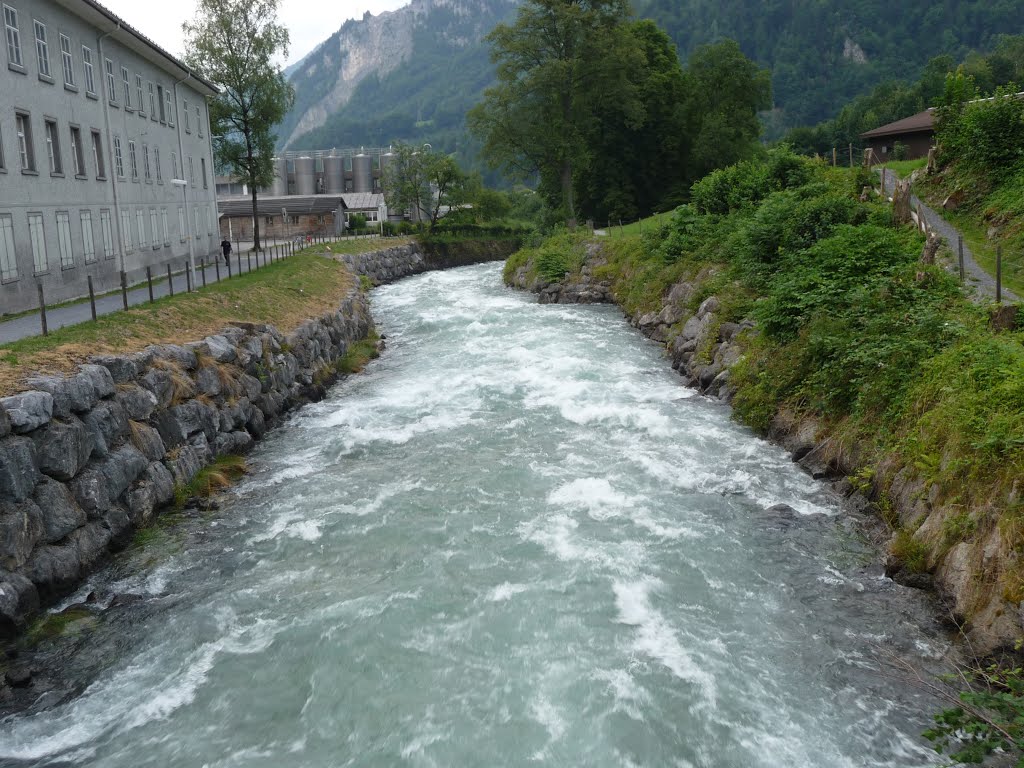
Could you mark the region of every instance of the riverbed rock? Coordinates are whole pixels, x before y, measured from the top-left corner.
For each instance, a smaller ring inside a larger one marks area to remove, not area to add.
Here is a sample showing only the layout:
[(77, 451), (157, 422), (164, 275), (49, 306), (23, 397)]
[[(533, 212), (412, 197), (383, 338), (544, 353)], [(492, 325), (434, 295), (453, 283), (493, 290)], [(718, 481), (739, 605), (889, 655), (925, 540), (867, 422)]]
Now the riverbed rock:
[(175, 486), (187, 486), (203, 467), (199, 456), (191, 445), (185, 443), (178, 451), (176, 456), (165, 461), (166, 466), (174, 479)]
[(30, 580), (35, 586), (41, 599), (47, 602), (56, 599), (73, 591), (82, 574), (82, 563), (80, 554), (75, 542), (69, 539), (67, 543), (56, 545), (44, 545), (36, 548), (27, 562), (20, 570), (20, 574)]
[(162, 462), (151, 462), (143, 475), (143, 479), (151, 485), (153, 490), (156, 505), (163, 505), (168, 503), (174, 498), (174, 479), (167, 467)]
[(43, 533), (42, 540), (47, 543), (56, 543), (87, 522), (86, 514), (77, 503), (73, 495), (64, 483), (45, 478), (36, 488), (33, 500), (43, 513), (42, 518)]
[(209, 440), (215, 437), (218, 430), (219, 420), (216, 409), (198, 400), (190, 400), (182, 404), (171, 408), (170, 412), (178, 422), (184, 435), (190, 437), (198, 432), (203, 432)]
[(10, 419), (2, 405), (0, 405), (0, 439), (6, 437), (11, 431)]
[(220, 395), (222, 391), (222, 384), (219, 376), (216, 370), (213, 366), (201, 366), (195, 373), (196, 388), (199, 393), (212, 397)]
[(148, 423), (156, 429), (167, 450), (172, 450), (186, 441), (187, 436), (181, 423), (169, 410), (162, 409), (154, 412)]
[(111, 500), (107, 484), (107, 480), (102, 470), (102, 465), (94, 461), (80, 472), (75, 478), (68, 483), (68, 487), (80, 507), (85, 511), (89, 518), (94, 518), (101, 514), (110, 506)]
[(53, 413), (53, 396), (47, 392), (35, 390), (21, 393), (0, 399), (0, 406), (6, 411), (12, 431), (17, 434), (24, 434), (45, 425), (51, 418)]
[(234, 361), (236, 357), (236, 350), (224, 335), (213, 335), (205, 338), (204, 340), (209, 349), (209, 353), (217, 362), (226, 363)]
[(168, 407), (172, 401), (173, 395), (173, 382), (171, 374), (167, 371), (158, 368), (154, 368), (147, 371), (140, 379), (140, 385), (154, 396), (156, 403), (156, 407), (163, 409)]
[(85, 424), (70, 414), (64, 421), (54, 419), (41, 429), (35, 431), (32, 436), (35, 444), (38, 468), (45, 474), (62, 481), (70, 480), (86, 465), (93, 451), (93, 436)]
[(35, 443), (28, 437), (11, 436), (0, 440), (0, 497), (16, 501), (24, 500), (31, 495), (35, 486), (42, 479), (37, 464)]

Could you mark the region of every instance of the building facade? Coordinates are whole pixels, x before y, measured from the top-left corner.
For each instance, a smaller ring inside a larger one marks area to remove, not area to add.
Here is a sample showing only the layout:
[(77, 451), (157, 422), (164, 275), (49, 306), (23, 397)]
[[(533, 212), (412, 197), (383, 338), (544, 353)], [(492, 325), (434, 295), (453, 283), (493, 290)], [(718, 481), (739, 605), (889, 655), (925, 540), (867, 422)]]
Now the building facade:
[(865, 140), (867, 148), (873, 151), (873, 163), (883, 163), (889, 160), (910, 160), (926, 157), (935, 140), (934, 109), (928, 109), (914, 115), (879, 127), (861, 134), (861, 138)]
[(123, 271), (129, 284), (144, 279), (147, 266), (159, 274), (169, 263), (180, 269), (193, 253), (198, 258), (217, 250), (218, 236), (212, 144), (206, 99), (216, 94), (215, 87), (93, 0), (1, 0), (5, 45), (0, 57), (0, 249), (0, 314), (18, 312), (38, 306), (38, 284), (42, 285), (47, 304), (84, 296), (90, 276), (98, 293), (118, 287)]

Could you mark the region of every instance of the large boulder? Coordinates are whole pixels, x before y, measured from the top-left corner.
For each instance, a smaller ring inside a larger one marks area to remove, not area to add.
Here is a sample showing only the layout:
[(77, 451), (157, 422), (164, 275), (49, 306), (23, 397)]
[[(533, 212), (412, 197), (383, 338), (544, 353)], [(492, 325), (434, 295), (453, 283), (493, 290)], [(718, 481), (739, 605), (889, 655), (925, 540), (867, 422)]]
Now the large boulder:
[(181, 426), (181, 431), (188, 437), (202, 431), (210, 441), (214, 440), (219, 429), (219, 417), (215, 407), (209, 406), (198, 400), (190, 400), (180, 405), (174, 407), (169, 410)]
[(158, 407), (163, 408), (167, 408), (172, 401), (174, 388), (171, 373), (157, 368), (153, 368), (146, 372), (140, 380), (141, 386), (154, 395)]
[(79, 550), (75, 543), (69, 541), (61, 545), (44, 545), (37, 547), (19, 573), (30, 580), (35, 586), (41, 598), (45, 601), (52, 601), (73, 591), (82, 575), (82, 566)]
[(42, 513), (38, 506), (31, 500), (16, 502), (0, 499), (0, 568), (14, 570), (23, 564), (31, 554), (32, 550), (42, 537), (43, 533)]
[(69, 414), (65, 421), (55, 419), (42, 428), (33, 433), (39, 469), (44, 473), (59, 480), (67, 481), (73, 478), (87, 463), (92, 453), (94, 443), (92, 434), (83, 422)]
[(186, 444), (180, 448), (176, 457), (164, 461), (173, 478), (176, 486), (187, 486), (203, 467), (203, 463), (193, 446)]
[(170, 450), (182, 444), (187, 438), (182, 425), (169, 410), (158, 410), (151, 417), (149, 422), (157, 431), (166, 448)]
[(111, 505), (111, 497), (107, 485), (107, 480), (102, 470), (102, 464), (93, 462), (79, 473), (75, 478), (68, 483), (68, 487), (81, 507), (87, 514), (90, 519), (94, 519), (103, 513)]
[(44, 479), (37, 487), (32, 499), (42, 512), (43, 541), (47, 543), (56, 543), (87, 522), (87, 516), (75, 500), (73, 495), (65, 484), (50, 479)]
[(135, 361), (128, 357), (107, 355), (91, 357), (91, 362), (105, 367), (110, 373), (115, 384), (122, 384), (134, 381), (139, 376), (139, 371)]
[(83, 421), (88, 429), (93, 441), (93, 450), (97, 456), (106, 456), (110, 451), (116, 442), (126, 434), (128, 426), (128, 419), (124, 407), (114, 399), (100, 403), (91, 411), (83, 416)]
[(164, 464), (159, 462), (152, 462), (143, 475), (143, 479), (153, 487), (155, 504), (159, 506), (169, 503), (174, 498), (174, 479), (170, 472)]
[(195, 376), (196, 388), (199, 393), (211, 397), (215, 397), (221, 394), (223, 387), (218, 373), (215, 367), (211, 366), (202, 366), (196, 371)]
[(158, 402), (156, 395), (149, 390), (139, 386), (130, 385), (121, 387), (116, 397), (117, 402), (123, 407), (128, 419), (138, 421), (146, 421), (157, 406)]
[(6, 437), (11, 431), (10, 419), (2, 405), (0, 405), (0, 439)]
[(236, 357), (236, 352), (230, 341), (224, 335), (214, 335), (205, 338), (204, 340), (209, 350), (210, 355), (219, 362), (225, 363), (234, 361)]
[(30, 438), (10, 436), (0, 441), (0, 498), (20, 501), (28, 498), (41, 478), (37, 463), (35, 444)]
[(53, 412), (53, 397), (49, 392), (35, 391), (21, 393), (0, 399), (0, 407), (5, 410), (9, 419), (12, 431), (19, 434), (27, 433), (44, 425), (51, 419)]
[(33, 389), (49, 393), (53, 399), (53, 405), (52, 416), (59, 418), (66, 418), (75, 413), (83, 413), (94, 407), (98, 400), (93, 384), (87, 375), (80, 373), (70, 377), (58, 376), (39, 376), (30, 378), (27, 382)]
[(161, 461), (167, 451), (160, 434), (155, 428), (140, 422), (133, 422), (130, 428), (133, 444), (150, 461)]
[(38, 594), (30, 579), (21, 574), (0, 570), (0, 638), (9, 639), (16, 637), (25, 627), (25, 617), (37, 610), (39, 606)]
[(115, 383), (109, 370), (102, 366), (94, 364), (80, 365), (80, 371), (88, 380), (93, 389), (97, 399), (102, 399), (113, 396), (116, 391)]
[(149, 461), (140, 451), (130, 444), (126, 444), (113, 451), (101, 464), (101, 470), (107, 482), (107, 488), (109, 495), (112, 500), (120, 497), (128, 488), (145, 470), (149, 466)]

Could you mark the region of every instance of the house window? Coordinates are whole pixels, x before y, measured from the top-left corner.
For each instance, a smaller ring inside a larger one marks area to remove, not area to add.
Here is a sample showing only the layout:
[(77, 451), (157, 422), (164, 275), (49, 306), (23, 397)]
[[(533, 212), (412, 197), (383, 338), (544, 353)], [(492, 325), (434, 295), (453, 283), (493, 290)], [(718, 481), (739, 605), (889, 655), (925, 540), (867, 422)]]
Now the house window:
[(95, 94), (95, 87), (94, 72), (92, 56), (92, 50), (84, 45), (82, 49), (86, 91), (90, 94)]
[(295, 215), (289, 217), (289, 223), (292, 225), (298, 225), (299, 223), (299, 216)]
[(207, 227), (208, 236), (213, 236), (212, 225), (212, 221), (211, 212), (209, 208), (205, 208), (205, 216)]
[(136, 220), (138, 231), (139, 244), (140, 248), (144, 248), (147, 246), (147, 242), (145, 228), (145, 215), (143, 209), (140, 208), (136, 210)]
[(206, 189), (208, 188), (207, 170), (206, 167), (205, 158), (201, 158), (201, 172), (203, 184), (203, 188)]
[(264, 224), (269, 227), (273, 225), (274, 220), (274, 216), (265, 216)]
[(8, 282), (18, 279), (17, 259), (14, 246), (13, 219), (11, 215), (0, 215), (0, 282)]
[(197, 206), (194, 209), (194, 220), (195, 228), (194, 230), (197, 241), (201, 232), (200, 223), (200, 210)]
[(158, 249), (160, 246), (158, 231), (158, 211), (154, 208), (150, 208), (150, 222), (152, 237), (152, 246), (154, 250)]
[(159, 118), (161, 123), (166, 122), (166, 118), (164, 102), (165, 91), (162, 85), (157, 85), (157, 98), (159, 109)]
[(188, 159), (189, 163), (189, 167), (190, 185), (195, 188), (195, 182), (194, 165), (193, 158), (191, 155)]
[(123, 88), (124, 104), (124, 108), (127, 110), (132, 110), (130, 77), (128, 69), (122, 66), (121, 69), (121, 75)]
[(49, 78), (51, 75), (48, 50), (47, 35), (45, 25), (34, 19), (34, 28), (38, 66), (40, 75)]
[(125, 177), (124, 170), (122, 146), (121, 140), (119, 136), (114, 136), (114, 149), (115, 169), (117, 177), (122, 179)]
[(137, 182), (139, 179), (138, 166), (138, 161), (136, 149), (136, 144), (135, 140), (129, 140), (128, 145), (129, 161), (132, 180)]
[(80, 220), (83, 240), (84, 260), (86, 264), (95, 263), (97, 260), (92, 222), (91, 212), (83, 209), (80, 213)]
[(104, 61), (106, 81), (107, 97), (111, 104), (116, 105), (116, 90), (114, 74), (114, 66), (112, 60), (108, 58)]
[(51, 174), (63, 174), (57, 128), (56, 122), (52, 120), (44, 120), (45, 139), (49, 166)]
[(159, 147), (153, 147), (154, 156), (154, 160), (156, 179), (158, 184), (163, 184)]
[(33, 259), (33, 268), (35, 274), (42, 274), (48, 272), (48, 262), (46, 250), (43, 222), (43, 215), (39, 213), (28, 214), (28, 219), (30, 240)]
[(104, 259), (110, 260), (114, 258), (114, 248), (112, 234), (111, 216), (109, 209), (104, 209), (100, 211), (101, 228), (101, 232), (103, 243), (103, 249)]
[(184, 106), (183, 108), (184, 124), (184, 128), (187, 133), (191, 133), (191, 128), (190, 121), (188, 100), (187, 99), (183, 101)]
[(70, 146), (74, 167), (74, 174), (78, 177), (85, 177), (84, 158), (83, 148), (81, 144), (81, 132), (79, 127), (75, 126), (70, 126)]
[(163, 237), (164, 246), (170, 246), (170, 238), (168, 220), (168, 213), (166, 208), (162, 208), (161, 213)]
[(165, 90), (163, 96), (164, 105), (161, 112), (161, 122), (166, 122), (169, 126), (173, 127), (174, 125), (173, 113), (171, 107), (171, 93), (169, 90)]
[(150, 114), (152, 120), (158, 120), (158, 115), (155, 90), (153, 82), (149, 81), (148, 80), (147, 85), (149, 98)]
[(74, 267), (73, 251), (72, 250), (70, 228), (70, 218), (68, 212), (57, 212), (56, 215), (58, 242), (61, 268), (63, 270), (70, 269)]
[(73, 61), (71, 51), (71, 43), (70, 39), (67, 35), (61, 34), (59, 36), (61, 51), (63, 76), (65, 85), (73, 88), (75, 87), (73, 67)]
[(4, 152), (3, 145), (2, 126), (0, 126), (0, 172), (6, 172), (6, 165)]
[(201, 138), (204, 137), (203, 128), (203, 122), (201, 114), (201, 108), (197, 105), (195, 109), (197, 128), (198, 133)]
[(179, 233), (181, 242), (186, 242), (186, 221), (183, 207), (179, 206), (178, 209), (178, 213)]
[(23, 113), (16, 113), (16, 131), (22, 172), (35, 172), (35, 167), (33, 147), (31, 133), (31, 127), (29, 116)]
[(4, 5), (3, 8), (7, 47), (7, 53), (9, 64), (19, 67), (23, 67), (20, 39), (20, 33), (18, 23), (17, 11), (9, 6)]
[(122, 243), (125, 253), (131, 253), (132, 249), (130, 225), (130, 213), (126, 210), (120, 210), (120, 222)]
[(136, 102), (136, 107), (141, 117), (145, 116), (144, 107), (145, 103), (144, 99), (143, 82), (142, 76), (136, 73), (135, 80)]
[(318, 225), (322, 225), (326, 223), (326, 219), (324, 215), (323, 216), (322, 214), (317, 216), (317, 223)]
[(105, 179), (105, 169), (103, 159), (101, 133), (96, 130), (92, 130), (91, 133), (93, 157), (96, 176), (97, 179)]
[(149, 154), (149, 149), (147, 144), (143, 143), (142, 148), (144, 177), (147, 184), (152, 182)]

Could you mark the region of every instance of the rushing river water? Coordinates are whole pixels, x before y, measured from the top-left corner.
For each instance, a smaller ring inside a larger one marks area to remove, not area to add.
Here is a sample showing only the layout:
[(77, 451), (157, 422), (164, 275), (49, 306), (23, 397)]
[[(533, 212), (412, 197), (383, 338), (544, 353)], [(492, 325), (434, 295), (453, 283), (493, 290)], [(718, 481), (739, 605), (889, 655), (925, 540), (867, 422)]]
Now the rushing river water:
[[(928, 627), (928, 608), (877, 573), (867, 548), (837, 522), (838, 503), (779, 451), (730, 421), (728, 410), (685, 389), (652, 343), (643, 342), (612, 307), (538, 306), (534, 297), (502, 288), (497, 264), (411, 278), (373, 293), (375, 315), (390, 344), (384, 357), (276, 430), (252, 455), (253, 473), (232, 492), (218, 514), (189, 534), (186, 546), (157, 546), (131, 575), (109, 570), (84, 588), (148, 595), (131, 620), (86, 639), (77, 672), (88, 677), (86, 691), (58, 707), (0, 721), (0, 765), (120, 768), (334, 768), (340, 766), (573, 766), (844, 767), (933, 765), (935, 756), (917, 738), (934, 703), (874, 668), (877, 646), (919, 660), (935, 656), (943, 644)], [(800, 513), (794, 521), (767, 508), (786, 503)]]

